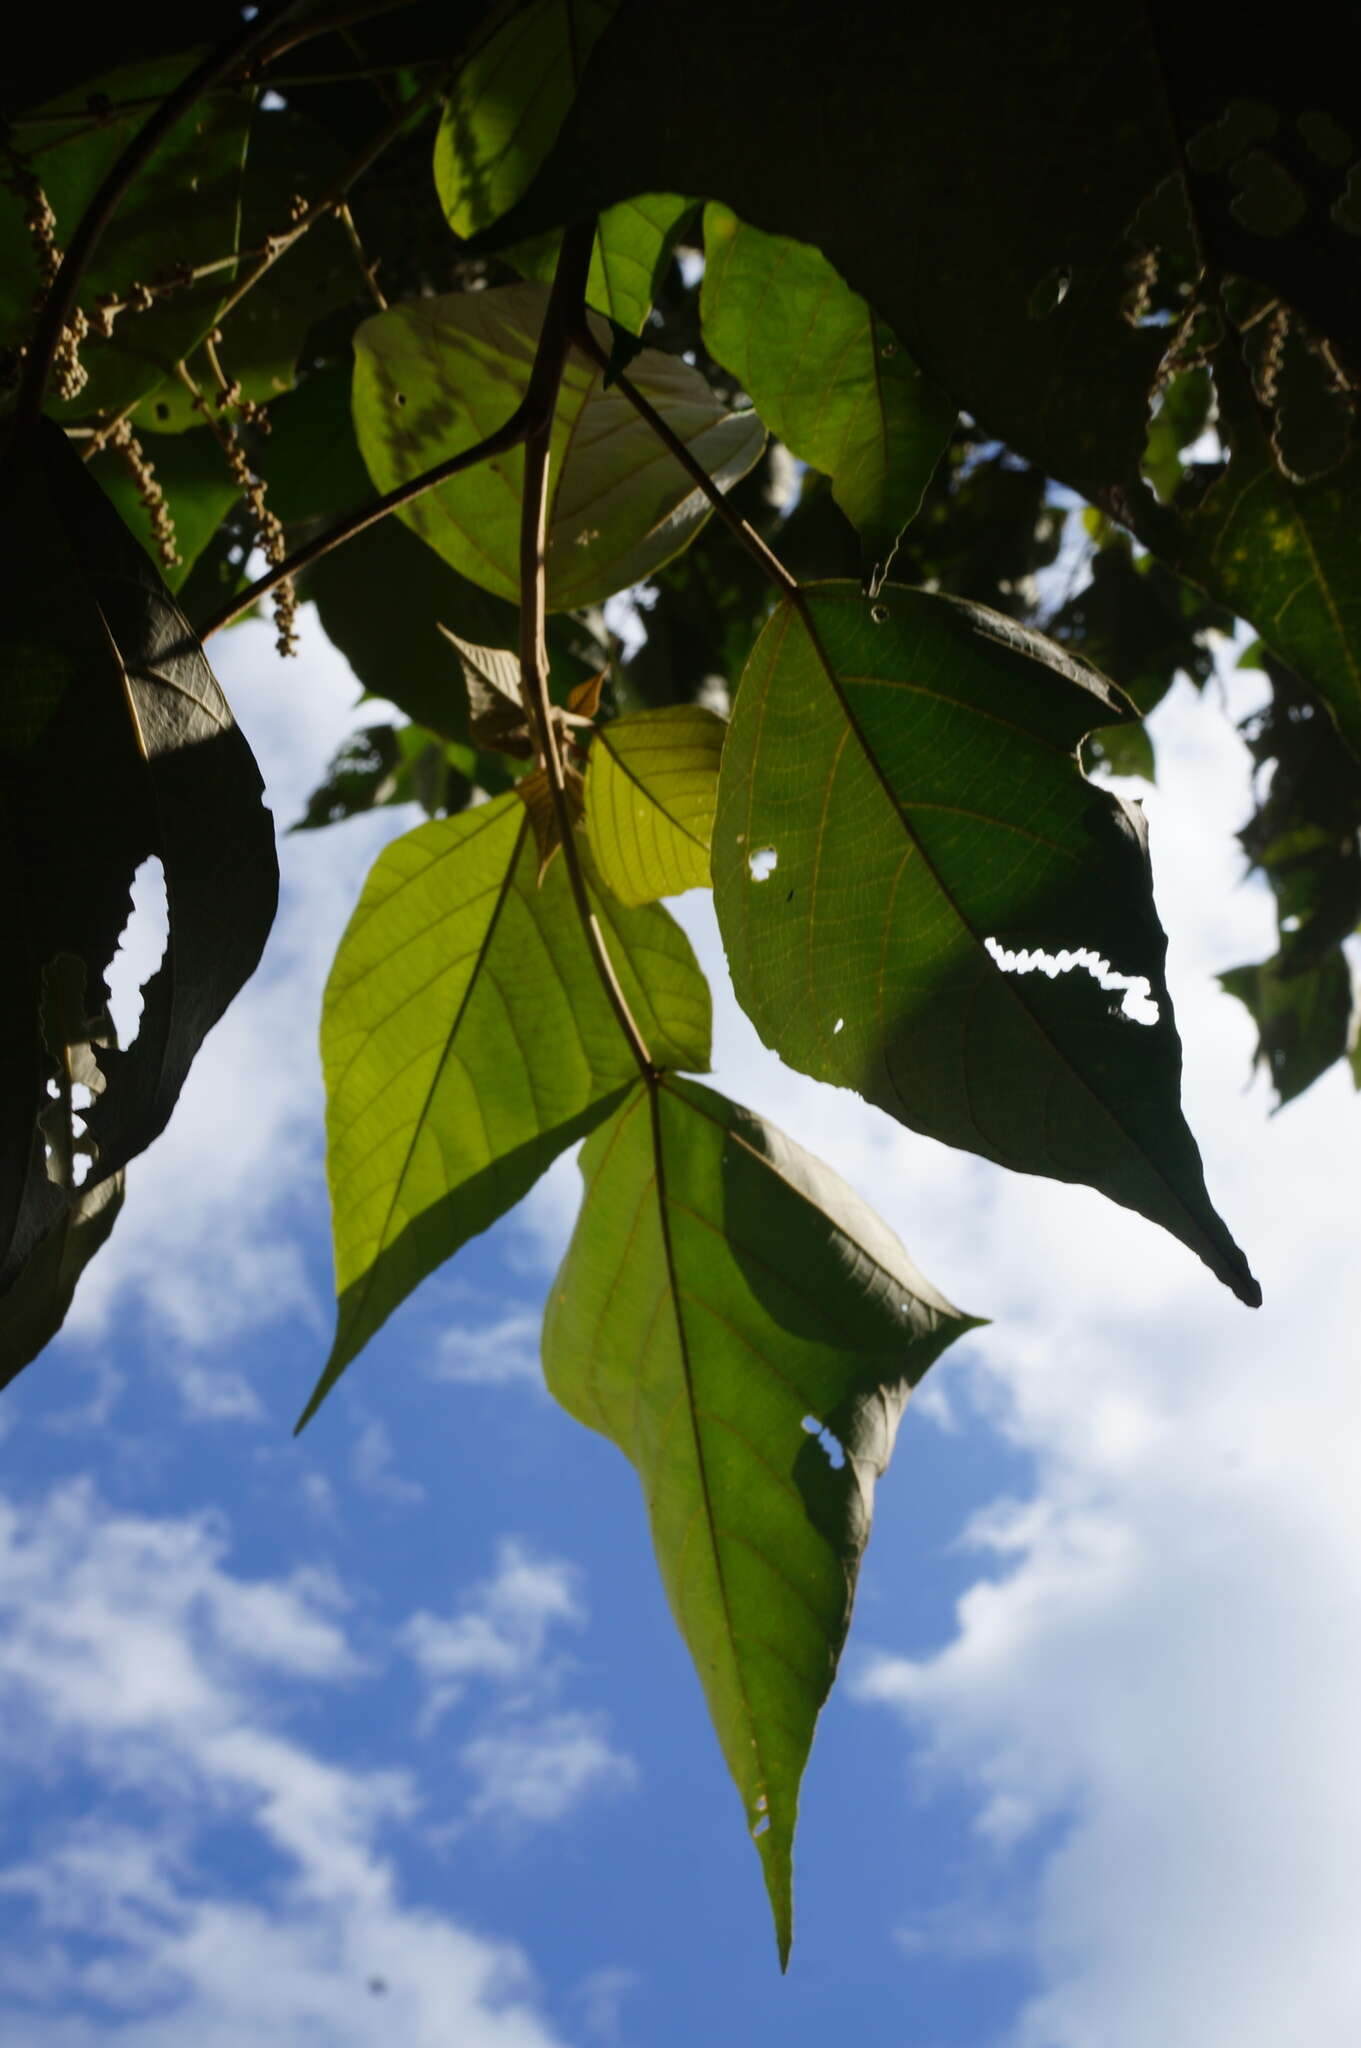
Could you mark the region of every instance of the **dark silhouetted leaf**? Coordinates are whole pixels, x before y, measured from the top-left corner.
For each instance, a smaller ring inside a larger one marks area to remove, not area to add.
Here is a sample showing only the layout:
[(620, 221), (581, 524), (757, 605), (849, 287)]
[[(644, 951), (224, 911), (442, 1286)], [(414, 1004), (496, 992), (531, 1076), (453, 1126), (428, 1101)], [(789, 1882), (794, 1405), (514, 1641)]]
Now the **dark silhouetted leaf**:
[(104, 977), (128, 917), (133, 874), (151, 856), (161, 861), (170, 916), (166, 959), (146, 985), (139, 1036), (126, 1050), (92, 1044), (102, 1085), (84, 1115), (93, 1165), (80, 1197), (82, 1244), (97, 1236), (93, 1191), (162, 1130), (200, 1043), (255, 967), (273, 916), (278, 882), (271, 821), (262, 805), (260, 777), (198, 644), (143, 552), (56, 427), (43, 423), (5, 478), (2, 618), (9, 682), (0, 712), (0, 810), (5, 842), (5, 1034), (0, 1050), (0, 1285), (12, 1286), (34, 1259), (69, 1273), (75, 1249), (42, 1246), (65, 1223), (69, 1202), (43, 1121), (74, 1027), (62, 1026), (60, 1049), (44, 1029), (44, 1008), (57, 973), (67, 990), (62, 1015), (98, 1015), (106, 1000)]
[(952, 1340), (973, 1325), (922, 1278), (893, 1234), (832, 1171), (753, 1114), (702, 1087), (667, 1078), (655, 1091), (638, 1086), (583, 1149), (584, 1205), (544, 1320), (544, 1361), (550, 1389), (577, 1419), (613, 1439), (636, 1466), (647, 1498), (655, 1548), (672, 1612), (691, 1652), (763, 1866), (783, 1962), (792, 1932), (792, 1851), (800, 1778), (848, 1627), (858, 1567), (869, 1533), (875, 1483), (886, 1467), (908, 1392)]
[(1256, 1025), (1259, 1037), (1256, 1060), (1269, 1071), (1281, 1107), (1302, 1093), (1347, 1051), (1354, 1005), (1353, 978), (1345, 955), (1338, 948), (1310, 965), (1286, 972), (1280, 956), (1259, 964), (1231, 969), (1218, 977), (1221, 986), (1245, 1005)]

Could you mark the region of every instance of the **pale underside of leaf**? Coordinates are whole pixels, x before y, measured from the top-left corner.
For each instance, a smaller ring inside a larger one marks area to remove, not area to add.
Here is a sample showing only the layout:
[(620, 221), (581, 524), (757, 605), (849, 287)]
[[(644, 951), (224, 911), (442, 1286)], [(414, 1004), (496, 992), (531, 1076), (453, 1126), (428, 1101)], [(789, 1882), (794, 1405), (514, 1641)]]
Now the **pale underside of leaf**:
[[(1019, 1170), (1089, 1184), (1173, 1232), (1250, 1305), (1260, 1293), (1206, 1194), (1199, 1155), (1180, 1112), (1180, 1052), (1164, 972), (1166, 941), (1154, 911), (1142, 813), (1084, 779), (1076, 755), (1083, 734), (1124, 708), (1104, 681), (1046, 641), (981, 608), (896, 588), (872, 608), (851, 586), (826, 585), (809, 592), (806, 613), (787, 603), (764, 631), (742, 683), (724, 756), (713, 850), (716, 903), (738, 996), (768, 1043), (802, 1071), (855, 1088), (911, 1127)], [(1136, 1022), (1113, 991), (1071, 958), (1079, 953), (1132, 983), (1147, 982), (1157, 1021)], [(1032, 953), (1054, 971), (1021, 971)]]
[(603, 881), (622, 902), (636, 905), (709, 884), (709, 851), (725, 723), (701, 706), (679, 705), (622, 717), (601, 729), (592, 745), (586, 783), (587, 828)]
[[(322, 1049), (328, 1099), (328, 1152), (339, 1303), (336, 1342), (308, 1415), (363, 1344), (426, 1274), (520, 1199), (556, 1155), (600, 1118), (636, 1072), (581, 932), (561, 860), (543, 874), (526, 806), (514, 794), (420, 828), (387, 848), (375, 865), (336, 957), (323, 1008)], [(620, 984), (657, 1061), (703, 1071), (709, 1057), (709, 993), (682, 932), (662, 910), (626, 911), (598, 891), (588, 866), (588, 886)]]
[[(504, 423), (525, 393), (547, 297), (545, 286), (528, 284), (404, 303), (363, 323), (355, 338), (354, 414), (357, 439), (375, 485), (388, 490), (474, 443)], [(599, 366), (573, 349), (565, 367), (550, 448), (547, 575), (550, 610), (576, 609), (643, 580), (688, 544), (710, 515), (709, 502), (616, 386), (605, 391)], [(402, 509), (400, 516), (460, 573), (502, 597), (518, 598), (522, 450), (514, 449), (447, 481)], [(630, 363), (630, 377), (721, 489), (728, 489), (759, 460), (766, 432), (754, 412), (726, 412), (694, 368), (658, 351), (644, 350)], [(596, 319), (592, 331), (608, 354), (611, 330)]]
[(576, 1417), (614, 1440), (640, 1471), (667, 1598), (694, 1660), (764, 1868), (782, 1959), (787, 1959), (792, 1923), (791, 1858), (800, 1777), (847, 1629), (857, 1569), (869, 1531), (875, 1481), (885, 1468), (907, 1392), (944, 1348), (971, 1323), (924, 1281), (892, 1234), (833, 1174), (757, 1118), (705, 1089), (667, 1077), (655, 1088), (637, 1087), (581, 1155), (586, 1189), (581, 1218), (547, 1308), (543, 1351), (551, 1390)]

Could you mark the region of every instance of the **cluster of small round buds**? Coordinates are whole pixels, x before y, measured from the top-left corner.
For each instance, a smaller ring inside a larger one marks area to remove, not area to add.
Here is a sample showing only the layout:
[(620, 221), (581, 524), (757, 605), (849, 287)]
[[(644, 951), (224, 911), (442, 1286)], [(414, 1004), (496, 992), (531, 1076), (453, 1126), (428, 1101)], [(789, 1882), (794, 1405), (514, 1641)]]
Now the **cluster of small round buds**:
[(295, 193), (291, 198), (289, 212), (290, 222), (295, 225), (304, 219), (310, 210), (309, 202), (303, 195)]
[(1146, 320), (1151, 309), (1153, 291), (1158, 277), (1158, 256), (1155, 248), (1147, 247), (1136, 252), (1127, 265), (1130, 287), (1123, 304), (1124, 317), (1131, 326), (1140, 326)]
[(180, 564), (173, 518), (163, 489), (155, 478), (154, 466), (149, 460), (129, 421), (124, 419), (117, 422), (108, 435), (109, 443), (117, 449), (138, 488), (139, 500), (148, 513), (153, 538), (163, 567), (172, 568)]
[(1256, 372), (1257, 393), (1264, 405), (1273, 405), (1276, 401), (1286, 344), (1290, 330), (1290, 310), (1282, 304), (1278, 306), (1269, 314), (1265, 346)]
[(149, 311), (153, 305), (154, 297), (151, 287), (143, 282), (134, 281), (128, 289), (125, 302), (129, 310), (139, 313)]
[[(194, 404), (212, 426), (227, 459), (230, 474), (244, 494), (251, 513), (260, 546), (271, 564), (276, 565), (287, 559), (287, 543), (282, 523), (266, 502), (266, 484), (252, 471), (235, 423), (216, 420), (202, 393), (196, 393)], [(278, 653), (287, 656), (297, 651), (296, 619), (297, 599), (293, 578), (285, 578), (276, 588), (273, 599)], [(240, 400), (242, 417), (268, 428), (268, 421), (263, 407), (252, 400)]]
[(115, 321), (119, 313), (124, 309), (122, 300), (116, 292), (109, 292), (98, 297), (95, 302), (95, 311), (92, 317), (93, 329), (99, 337), (108, 340), (112, 335)]
[(80, 359), (80, 347), (89, 332), (89, 323), (85, 314), (77, 307), (59, 336), (52, 358), (56, 396), (63, 401), (69, 401), (77, 397), (88, 381), (88, 374)]

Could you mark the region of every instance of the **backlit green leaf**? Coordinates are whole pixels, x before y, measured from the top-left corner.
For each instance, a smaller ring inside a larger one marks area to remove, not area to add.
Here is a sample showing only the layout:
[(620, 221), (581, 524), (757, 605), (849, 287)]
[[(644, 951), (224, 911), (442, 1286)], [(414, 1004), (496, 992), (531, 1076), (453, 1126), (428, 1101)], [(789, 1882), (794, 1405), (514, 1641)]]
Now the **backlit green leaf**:
[[(554, 861), (539, 885), (537, 853), (526, 809), (513, 794), (418, 829), (387, 847), (375, 865), (338, 950), (323, 1005), (322, 1052), (327, 1091), (328, 1154), (339, 1304), (334, 1350), (306, 1412), (310, 1416), (351, 1358), (422, 1278), (522, 1197), (557, 1154), (604, 1115), (637, 1073), (577, 922), (563, 860)], [(709, 1053), (709, 995), (685, 936), (662, 909), (624, 910), (596, 891), (594, 906), (627, 1001), (657, 1062), (703, 1071)]]
[(437, 136), (434, 161), (435, 186), (451, 228), (465, 238), (496, 219), (521, 196), (552, 144), (576, 93), (582, 69), (618, 0), (531, 0), (496, 31), (464, 67), (454, 81)]
[[(809, 592), (806, 612), (784, 603), (758, 641), (738, 694), (721, 773), (713, 852), (716, 903), (737, 993), (765, 1040), (801, 1071), (854, 1088), (911, 1127), (1022, 1171), (1088, 1184), (1172, 1231), (1246, 1302), (1260, 1298), (1244, 1259), (1208, 1201), (1198, 1151), (1179, 1110), (1180, 1050), (1164, 973), (1166, 941), (1154, 910), (1142, 812), (1085, 780), (1075, 758), (1081, 738), (1124, 708), (1109, 684), (1044, 639), (978, 606), (894, 587), (872, 606), (852, 586), (824, 585)], [(1146, 981), (1157, 1021), (1136, 1021), (1110, 983), (1111, 972), (1126, 986)]]
[[(676, 238), (695, 202), (672, 194), (644, 194), (607, 209), (599, 218), (586, 291), (587, 304), (632, 334), (643, 331)], [(561, 243), (561, 235), (553, 233), (507, 250), (506, 257), (524, 276), (550, 283)]]
[(932, 472), (954, 428), (957, 407), (921, 372), (888, 328), (816, 249), (805, 243), (758, 232), (725, 207), (710, 203), (704, 217), (706, 264), (701, 294), (706, 346), (741, 382), (767, 425), (798, 457), (831, 476), (835, 501), (859, 531), (871, 581), (885, 572), (902, 530), (916, 514)]
[(869, 1533), (875, 1482), (886, 1467), (908, 1392), (951, 1341), (972, 1325), (922, 1278), (895, 1237), (834, 1173), (759, 1118), (705, 1088), (667, 1078), (655, 1091), (638, 1086), (583, 1149), (584, 1207), (546, 1311), (543, 1355), (550, 1389), (575, 1417), (615, 1441), (639, 1471), (668, 1602), (692, 1655), (763, 1866), (782, 1959), (788, 1959), (792, 1918), (791, 1858), (800, 1778), (848, 1627), (858, 1567)]
[(620, 902), (636, 905), (709, 884), (709, 848), (725, 727), (723, 721), (702, 707), (681, 705), (625, 716), (599, 729), (591, 746), (585, 792), (587, 829), (602, 879)]
[[(525, 393), (548, 294), (543, 285), (529, 284), (406, 302), (363, 323), (355, 337), (354, 417), (359, 444), (376, 487), (385, 491), (471, 445), (505, 422)], [(644, 579), (683, 548), (710, 516), (707, 500), (618, 389), (603, 390), (601, 371), (575, 349), (569, 355), (554, 423), (549, 478), (548, 602), (551, 610), (577, 609)], [(404, 507), (399, 516), (456, 570), (501, 597), (517, 600), (522, 449), (514, 449), (448, 481)], [(720, 486), (726, 489), (757, 462), (765, 432), (754, 412), (725, 412), (696, 370), (674, 357), (644, 349), (629, 366), (629, 375)], [(593, 331), (607, 350), (611, 332), (597, 320)]]

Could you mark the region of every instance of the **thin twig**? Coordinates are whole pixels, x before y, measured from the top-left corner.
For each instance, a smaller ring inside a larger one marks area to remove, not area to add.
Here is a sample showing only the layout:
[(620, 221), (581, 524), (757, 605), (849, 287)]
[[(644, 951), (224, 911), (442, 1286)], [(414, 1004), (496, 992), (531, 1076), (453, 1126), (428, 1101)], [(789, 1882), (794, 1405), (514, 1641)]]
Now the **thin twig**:
[[(754, 528), (739, 514), (699, 460), (627, 376), (617, 373), (612, 381), (693, 480), (718, 515), (752, 555), (785, 596), (798, 599), (800, 585)], [(603, 369), (609, 366), (609, 357), (583, 317), (571, 339)]]
[(539, 756), (545, 769), (564, 862), (578, 916), (601, 983), (645, 1084), (655, 1090), (658, 1071), (621, 987), (586, 886), (567, 792), (562, 758), (548, 690), (548, 661), (545, 630), (548, 475), (550, 446), (558, 394), (576, 323), (581, 317), (595, 231), (593, 220), (568, 229), (564, 235), (525, 401), (527, 417), (520, 536), (520, 655), (523, 698), (534, 724)]
[(518, 406), (505, 423), (481, 441), (360, 507), (297, 549), (208, 617), (196, 630), (202, 641), (231, 623), (287, 577), (294, 576), (355, 535), (451, 477), (521, 443), (527, 438), (527, 398)]
[(7, 451), (17, 451), (27, 440), (41, 413), (46, 385), (60, 338), (76, 307), (80, 283), (103, 234), (130, 185), (170, 131), (199, 98), (238, 69), (277, 32), (282, 21), (300, 10), (304, 0), (284, 0), (283, 6), (267, 18), (260, 14), (202, 61), (156, 109), (116, 160), (85, 208), (40, 311), (25, 357), (23, 375), (11, 420)]

